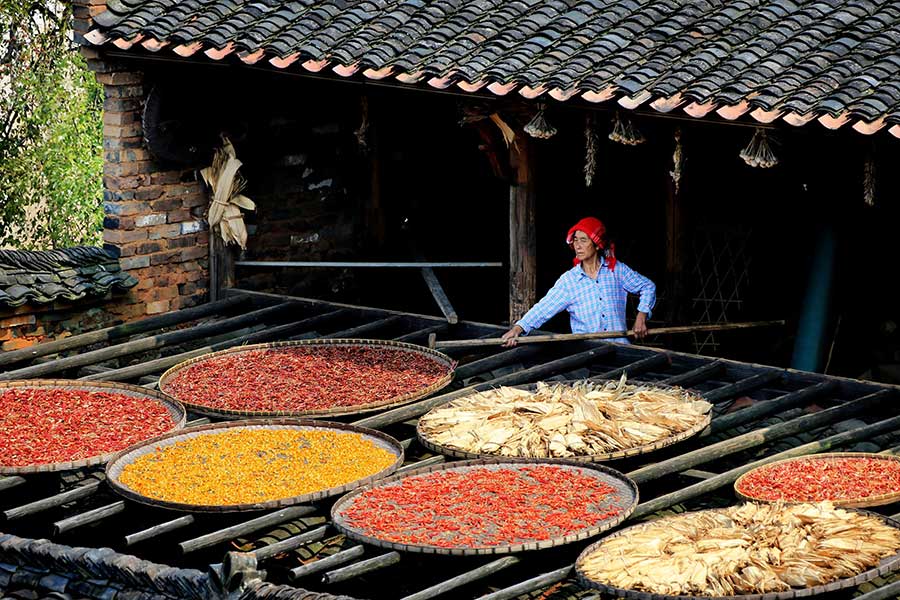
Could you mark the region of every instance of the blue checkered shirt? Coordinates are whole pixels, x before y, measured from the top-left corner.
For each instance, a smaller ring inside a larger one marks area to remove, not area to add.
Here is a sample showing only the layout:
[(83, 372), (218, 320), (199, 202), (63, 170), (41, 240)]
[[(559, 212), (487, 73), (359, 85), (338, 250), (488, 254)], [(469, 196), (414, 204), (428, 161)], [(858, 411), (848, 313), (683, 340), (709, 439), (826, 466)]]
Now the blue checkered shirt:
[[(537, 303), (516, 323), (527, 333), (540, 326), (564, 309), (569, 312), (572, 333), (589, 333), (607, 331), (623, 331), (628, 329), (626, 322), (626, 302), (628, 293), (640, 295), (638, 311), (645, 312), (649, 318), (656, 299), (656, 286), (652, 281), (636, 272), (620, 261), (616, 262), (615, 270), (610, 271), (604, 258), (597, 279), (591, 279), (579, 265), (563, 273), (546, 295)], [(629, 343), (627, 338), (614, 338), (610, 342)]]

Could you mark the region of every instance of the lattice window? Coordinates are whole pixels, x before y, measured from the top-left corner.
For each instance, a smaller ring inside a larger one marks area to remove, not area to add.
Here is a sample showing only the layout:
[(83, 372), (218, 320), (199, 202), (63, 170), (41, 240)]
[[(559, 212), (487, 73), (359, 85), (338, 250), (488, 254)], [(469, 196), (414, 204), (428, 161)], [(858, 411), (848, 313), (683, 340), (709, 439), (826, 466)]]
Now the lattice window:
[[(749, 282), (750, 255), (748, 249), (752, 231), (749, 227), (706, 224), (698, 227), (692, 240), (692, 251), (693, 255), (690, 285), (691, 295), (691, 319), (696, 324), (723, 323), (740, 320), (745, 308), (745, 297)], [(692, 334), (695, 353), (700, 354), (717, 354), (720, 344), (714, 332)]]

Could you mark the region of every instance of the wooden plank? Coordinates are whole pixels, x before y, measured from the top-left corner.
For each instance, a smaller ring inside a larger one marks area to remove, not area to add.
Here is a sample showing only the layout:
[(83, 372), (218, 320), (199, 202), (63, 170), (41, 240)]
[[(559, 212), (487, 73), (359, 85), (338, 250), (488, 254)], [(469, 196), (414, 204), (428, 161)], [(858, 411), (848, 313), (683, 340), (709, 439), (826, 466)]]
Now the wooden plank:
[(322, 578), (322, 583), (327, 584), (332, 584), (342, 582), (376, 570), (391, 566), (400, 562), (401, 558), (400, 553), (393, 551), (381, 555), (346, 566), (341, 568), (326, 572)]
[(234, 265), (245, 267), (261, 267), (284, 268), (296, 267), (311, 268), (315, 267), (328, 268), (415, 268), (419, 269), (426, 268), (499, 268), (503, 266), (503, 262), (481, 261), (445, 261), (441, 262), (427, 261), (401, 261), (389, 262), (367, 261), (237, 261)]
[(299, 518), (315, 512), (316, 509), (310, 506), (294, 506), (271, 513), (179, 543), (178, 548), (182, 554), (186, 554), (240, 537), (290, 520)]
[(18, 476), (6, 476), (4, 477), (0, 477), (0, 491), (8, 490), (21, 485), (25, 483), (26, 479), (22, 477)]
[(456, 398), (502, 385), (516, 385), (536, 381), (546, 376), (572, 369), (614, 352), (614, 345), (598, 346), (598, 347), (496, 378), (489, 381), (437, 396), (362, 419), (352, 423), (361, 426), (379, 428), (423, 415), (433, 408)]
[(813, 430), (864, 412), (893, 395), (891, 391), (883, 390), (859, 399), (785, 422), (751, 431), (710, 445), (700, 449), (673, 457), (629, 472), (627, 476), (640, 485), (690, 468), (698, 465), (752, 448), (764, 445), (801, 432)]
[(392, 339), (395, 341), (409, 343), (414, 342), (418, 340), (427, 338), (428, 335), (441, 332), (447, 329), (447, 323), (435, 325), (419, 329)]
[(53, 527), (54, 535), (60, 535), (60, 534), (85, 525), (91, 524), (120, 513), (125, 510), (125, 501), (118, 501), (54, 522)]
[(457, 576), (413, 594), (404, 597), (402, 600), (428, 600), (463, 586), (482, 579), (509, 567), (519, 563), (519, 559), (513, 556), (506, 556), (461, 574)]
[(549, 572), (497, 591), (492, 593), (481, 596), (478, 600), (511, 600), (520, 596), (549, 586), (563, 580), (571, 574), (575, 565), (568, 565), (568, 566)]
[(211, 300), (217, 300), (224, 297), (224, 291), (234, 286), (235, 278), (235, 251), (227, 246), (217, 231), (210, 230), (209, 235), (209, 241), (210, 287), (209, 291)]
[(185, 515), (128, 535), (124, 536), (124, 542), (127, 547), (141, 542), (146, 541), (176, 530), (189, 526), (195, 522), (195, 517), (192, 515)]
[(703, 381), (725, 370), (725, 364), (719, 360), (714, 361), (683, 373), (663, 379), (660, 383), (666, 385), (687, 387)]
[(540, 349), (534, 346), (516, 347), (457, 367), (455, 375), (456, 379), (460, 380), (530, 358), (540, 353)]
[(0, 367), (43, 356), (76, 349), (103, 342), (109, 342), (158, 329), (177, 325), (201, 318), (226, 312), (249, 303), (250, 297), (233, 296), (223, 300), (167, 313), (115, 326), (104, 328), (58, 340), (41, 343), (28, 348), (0, 353)]
[(3, 511), (4, 518), (8, 521), (14, 520), (29, 516), (90, 496), (97, 492), (100, 485), (99, 481), (93, 482), (78, 486), (73, 489), (45, 498)]
[(671, 357), (665, 353), (658, 353), (621, 367), (611, 370), (590, 378), (590, 380), (595, 382), (604, 380), (619, 379), (624, 373), (629, 378), (662, 365), (671, 366)]
[(344, 564), (353, 560), (364, 554), (364, 547), (361, 545), (357, 545), (329, 556), (300, 566), (290, 571), (290, 579), (295, 580)]
[(373, 332), (387, 327), (401, 320), (400, 316), (395, 315), (388, 317), (330, 334), (322, 337), (322, 339), (358, 338), (368, 336)]
[(268, 320), (294, 308), (288, 304), (281, 304), (257, 310), (216, 322), (148, 337), (64, 358), (50, 362), (1, 373), (0, 380), (19, 379), (40, 377), (72, 368), (80, 367), (151, 350), (203, 338), (243, 326)]
[(86, 381), (96, 380), (115, 381), (124, 381), (145, 375), (162, 372), (191, 358), (241, 345), (260, 343), (280, 339), (293, 333), (332, 322), (346, 312), (343, 308), (325, 314), (312, 317), (299, 321), (265, 329), (245, 335), (240, 336), (227, 341), (170, 356), (116, 369), (110, 369), (79, 378)]
[(763, 386), (782, 377), (782, 372), (769, 369), (766, 371), (741, 380), (737, 382), (707, 392), (703, 392), (702, 395), (708, 402), (716, 402), (737, 396), (744, 393)]
[(758, 402), (750, 406), (714, 419), (708, 429), (700, 437), (731, 429), (750, 422), (756, 421), (770, 415), (796, 407), (808, 402), (813, 399), (833, 391), (838, 387), (837, 383), (830, 381), (823, 382), (773, 399)]
[(421, 273), (425, 282), (435, 301), (449, 323), (454, 324), (458, 323), (459, 319), (457, 314), (438, 279), (432, 268), (426, 267), (421, 269)]
[(446, 457), (442, 455), (436, 455), (425, 459), (405, 465), (395, 471), (395, 474), (400, 474), (424, 467), (443, 463), (446, 461)]
[[(900, 581), (895, 581), (893, 582), (871, 591), (854, 597), (854, 600), (886, 600), (900, 596)], [(897, 519), (899, 515), (893, 515), (892, 518)]]
[(535, 215), (536, 211), (536, 197), (532, 145), (525, 137), (520, 135), (510, 147), (510, 164), (514, 179), (510, 185), (509, 208), (509, 323), (514, 324), (536, 303), (537, 263), (536, 257), (537, 251)]
[(261, 562), (282, 553), (297, 549), (304, 544), (323, 538), (328, 528), (328, 524), (307, 532), (293, 536), (281, 541), (258, 548), (252, 551), (257, 561)]

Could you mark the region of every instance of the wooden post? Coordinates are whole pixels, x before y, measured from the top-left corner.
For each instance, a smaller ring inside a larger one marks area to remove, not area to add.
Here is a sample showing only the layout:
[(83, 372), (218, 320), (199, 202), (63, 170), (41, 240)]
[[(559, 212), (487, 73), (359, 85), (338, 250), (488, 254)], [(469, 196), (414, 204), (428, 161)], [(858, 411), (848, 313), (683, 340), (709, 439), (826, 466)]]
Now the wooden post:
[(509, 311), (510, 325), (521, 318), (536, 301), (536, 236), (535, 213), (534, 159), (531, 145), (524, 135), (518, 135), (510, 148), (510, 164), (513, 178), (510, 189), (509, 234), (510, 270), (510, 294)]
[(234, 287), (235, 281), (234, 251), (226, 246), (218, 231), (213, 228), (209, 233), (209, 246), (210, 258), (209, 262), (210, 280), (209, 293), (211, 302), (224, 298), (224, 290)]

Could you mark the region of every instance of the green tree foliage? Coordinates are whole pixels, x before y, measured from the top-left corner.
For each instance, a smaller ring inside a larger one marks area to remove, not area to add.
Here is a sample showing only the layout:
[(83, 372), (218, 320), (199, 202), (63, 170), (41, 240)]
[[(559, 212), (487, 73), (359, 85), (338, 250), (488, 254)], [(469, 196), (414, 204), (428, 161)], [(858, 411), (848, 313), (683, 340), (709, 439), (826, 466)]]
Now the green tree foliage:
[(74, 46), (70, 33), (71, 9), (69, 3), (46, 0), (31, 2), (20, 0), (0, 0), (0, 247), (40, 249), (99, 244), (102, 230), (102, 108), (103, 92)]

